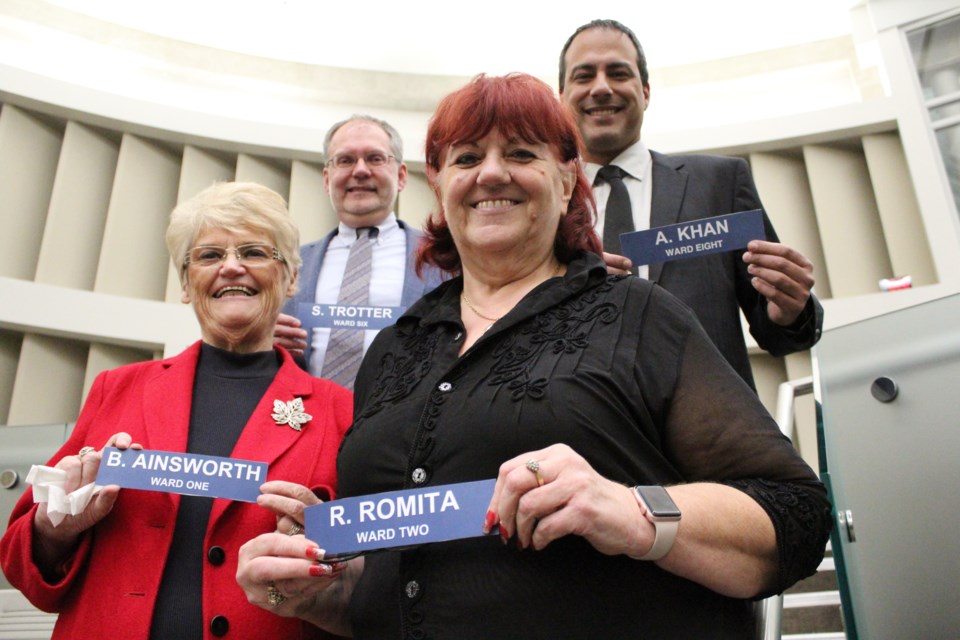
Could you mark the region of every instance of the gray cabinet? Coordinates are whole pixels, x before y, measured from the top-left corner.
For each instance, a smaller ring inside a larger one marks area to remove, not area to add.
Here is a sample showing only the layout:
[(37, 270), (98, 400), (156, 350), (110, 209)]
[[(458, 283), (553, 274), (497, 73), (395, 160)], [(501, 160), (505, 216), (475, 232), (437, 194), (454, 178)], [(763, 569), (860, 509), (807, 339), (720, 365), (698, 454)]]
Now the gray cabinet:
[[(74, 424), (62, 424), (48, 425), (14, 426), (0, 426), (0, 532), (5, 531), (13, 507), (27, 487), (26, 476), (33, 464), (44, 464), (62, 446), (72, 429)], [(10, 585), (0, 572), (0, 589), (9, 589)]]
[(821, 441), (821, 473), (831, 489), (837, 521), (833, 541), (849, 638), (872, 639), (960, 639), (960, 477), (960, 424), (957, 407), (960, 396), (960, 295), (954, 295), (825, 332), (814, 352), (814, 381)]

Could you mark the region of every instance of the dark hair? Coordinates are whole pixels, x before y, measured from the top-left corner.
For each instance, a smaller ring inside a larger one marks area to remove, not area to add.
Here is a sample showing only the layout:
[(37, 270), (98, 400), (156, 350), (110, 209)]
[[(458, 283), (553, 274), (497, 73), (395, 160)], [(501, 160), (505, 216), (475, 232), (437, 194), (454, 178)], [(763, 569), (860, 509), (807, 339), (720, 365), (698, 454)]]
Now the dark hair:
[(562, 49), (559, 61), (559, 92), (563, 92), (565, 85), (566, 64), (565, 57), (574, 39), (582, 32), (592, 29), (610, 29), (618, 31), (624, 34), (629, 38), (637, 53), (637, 65), (643, 86), (649, 85), (649, 74), (643, 49), (635, 33), (629, 28), (618, 21), (610, 19), (596, 19), (579, 27), (567, 40)]
[(560, 262), (567, 263), (579, 250), (601, 252), (600, 242), (593, 229), (595, 205), (590, 187), (579, 162), (580, 135), (571, 114), (558, 100), (549, 85), (528, 74), (514, 73), (502, 77), (476, 76), (467, 85), (445, 97), (440, 103), (428, 126), (425, 151), (427, 172), (438, 201), (439, 210), (431, 214), (425, 225), (425, 238), (420, 247), (417, 260), (418, 271), (426, 262), (452, 274), (461, 270), (460, 257), (449, 230), (436, 181), (445, 152), (451, 145), (478, 140), (493, 130), (532, 143), (544, 143), (551, 147), (561, 162), (574, 161), (577, 177), (566, 214), (562, 216), (555, 240), (554, 253)]

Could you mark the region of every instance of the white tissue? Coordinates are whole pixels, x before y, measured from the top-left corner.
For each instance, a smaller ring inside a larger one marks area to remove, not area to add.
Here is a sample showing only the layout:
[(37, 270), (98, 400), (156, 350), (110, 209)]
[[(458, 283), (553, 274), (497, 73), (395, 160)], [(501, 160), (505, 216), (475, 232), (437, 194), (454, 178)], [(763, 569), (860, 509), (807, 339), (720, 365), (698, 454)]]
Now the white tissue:
[(61, 469), (39, 465), (33, 465), (26, 478), (26, 482), (33, 485), (33, 495), (35, 503), (47, 503), (47, 515), (54, 527), (58, 526), (67, 515), (78, 515), (84, 510), (92, 498), (102, 487), (92, 482), (67, 494), (63, 491), (66, 480), (66, 472)]

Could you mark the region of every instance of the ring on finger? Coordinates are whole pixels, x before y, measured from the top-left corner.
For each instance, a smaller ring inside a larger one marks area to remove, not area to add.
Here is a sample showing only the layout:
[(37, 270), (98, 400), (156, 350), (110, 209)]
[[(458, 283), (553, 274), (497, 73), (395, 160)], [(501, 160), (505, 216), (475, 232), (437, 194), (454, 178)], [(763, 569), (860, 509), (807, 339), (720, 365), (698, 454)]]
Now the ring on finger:
[(267, 584), (267, 601), (271, 606), (276, 607), (284, 603), (287, 599), (276, 587), (272, 581)]
[(537, 481), (538, 487), (542, 487), (544, 484), (544, 480), (540, 471), (540, 465), (539, 460), (531, 459), (526, 462), (526, 468), (534, 473)]
[(83, 446), (79, 451), (77, 455), (81, 460), (87, 454), (96, 451), (95, 447), (89, 446)]
[(295, 522), (288, 531), (288, 535), (292, 536), (297, 535), (303, 532), (304, 530), (303, 526)]

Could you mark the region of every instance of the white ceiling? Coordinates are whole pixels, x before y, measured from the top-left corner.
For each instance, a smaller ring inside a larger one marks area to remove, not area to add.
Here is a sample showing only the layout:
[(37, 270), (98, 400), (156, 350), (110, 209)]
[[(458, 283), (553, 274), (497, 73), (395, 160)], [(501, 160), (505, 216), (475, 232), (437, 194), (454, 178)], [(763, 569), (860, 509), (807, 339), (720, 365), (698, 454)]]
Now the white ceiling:
[(323, 0), (166, 0), (150, 3), (137, 0), (46, 0), (51, 4), (128, 27), (189, 42), (277, 59), (348, 68), (463, 76), (484, 72), (497, 74), (520, 70), (544, 77), (555, 75), (559, 51), (569, 34), (580, 25), (597, 17), (618, 19), (636, 31), (652, 67), (658, 68), (727, 57), (851, 34), (850, 9), (862, 0), (806, 0), (788, 3), (777, 0), (609, 0), (601, 11), (591, 1), (503, 0), (372, 0), (334, 3)]

